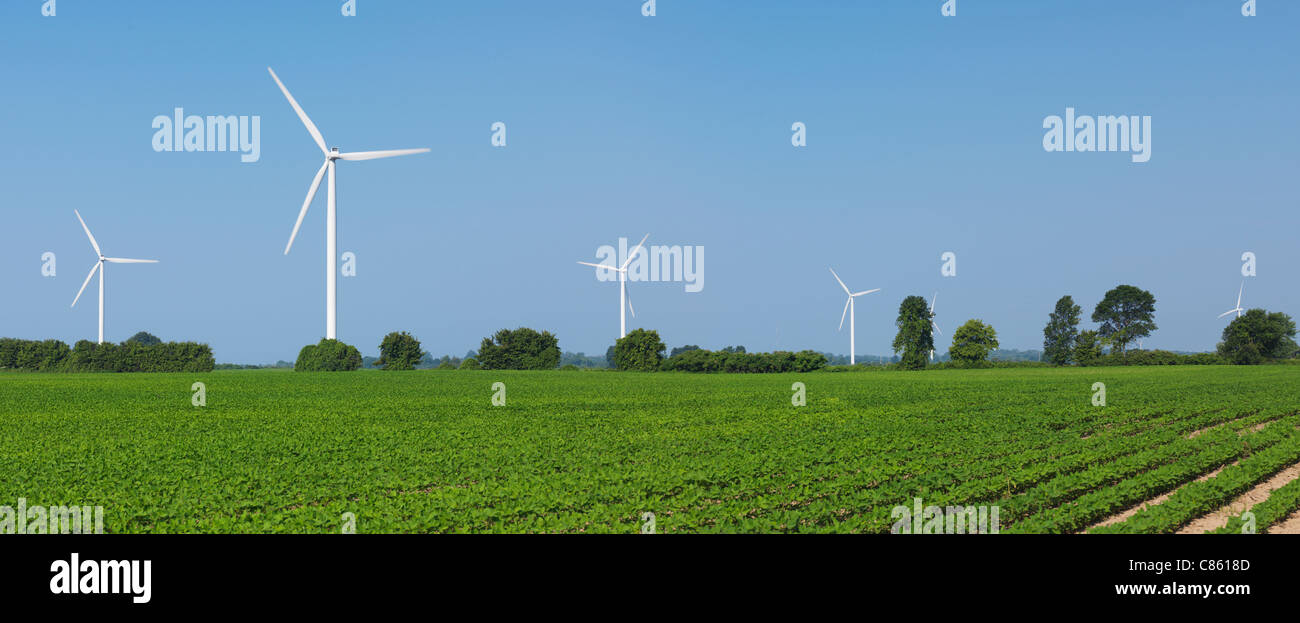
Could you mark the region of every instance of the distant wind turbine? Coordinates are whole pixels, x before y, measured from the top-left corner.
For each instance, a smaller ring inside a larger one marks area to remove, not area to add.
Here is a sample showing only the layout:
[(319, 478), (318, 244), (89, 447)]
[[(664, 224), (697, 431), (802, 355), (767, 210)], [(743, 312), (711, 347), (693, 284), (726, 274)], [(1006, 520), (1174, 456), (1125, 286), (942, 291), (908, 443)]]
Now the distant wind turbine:
[(1218, 318), (1222, 318), (1235, 312), (1238, 318), (1240, 317), (1244, 310), (1241, 305), (1241, 301), (1244, 288), (1244, 280), (1239, 288), (1239, 293), (1236, 305), (1235, 307), (1219, 315)]
[(98, 343), (102, 344), (104, 340), (105, 290), (104, 264), (109, 263), (157, 263), (157, 260), (147, 260), (105, 257), (102, 252), (97, 242), (77, 210), (74, 211), (98, 258), (80, 289), (71, 306), (74, 307), (87, 286), (98, 270), (99, 274), (99, 285)]
[(842, 330), (845, 316), (848, 315), (850, 323), (850, 365), (856, 365), (855, 354), (856, 347), (855, 342), (855, 310), (854, 299), (859, 296), (880, 291), (879, 288), (854, 293), (850, 291), (844, 283), (838, 276), (833, 269), (829, 270), (848, 296), (841, 319), (840, 325), (838, 330)]
[(608, 265), (591, 263), (579, 261), (578, 264), (614, 271), (619, 274), (620, 290), (620, 339), (626, 336), (626, 311), (630, 310), (634, 318), (635, 312), (627, 293), (626, 280), (628, 266), (642, 248), (649, 235), (648, 232), (642, 240), (628, 255), (621, 266), (616, 267)]
[[(933, 319), (935, 315), (935, 304), (937, 300), (937, 291), (932, 299), (932, 302), (930, 308), (931, 324), (934, 332), (941, 335), (941, 331)], [(934, 359), (935, 350), (932, 348), (930, 352), (930, 358), (932, 362)]]
[(320, 132), (272, 69), (268, 67), (268, 71), (324, 155), (325, 161), (312, 182), (284, 252), (288, 254), (305, 216), (325, 173), (329, 173), (327, 191), (327, 221), (326, 236), (327, 270), (326, 338), (336, 339), (337, 319), (336, 313), (337, 293), (336, 285), (337, 275), (337, 229), (336, 206), (336, 160), (362, 161), (428, 152), (427, 148), (340, 153), (338, 148), (329, 149)]

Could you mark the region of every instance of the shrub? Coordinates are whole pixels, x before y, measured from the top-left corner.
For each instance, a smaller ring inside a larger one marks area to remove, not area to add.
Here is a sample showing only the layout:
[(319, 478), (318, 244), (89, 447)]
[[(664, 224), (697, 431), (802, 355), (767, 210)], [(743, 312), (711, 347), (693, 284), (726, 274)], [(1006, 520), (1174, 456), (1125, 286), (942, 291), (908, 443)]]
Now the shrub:
[(954, 332), (952, 345), (949, 351), (950, 356), (953, 361), (963, 365), (970, 366), (987, 360), (988, 353), (999, 346), (995, 330), (990, 326), (977, 319), (970, 319)]
[(654, 371), (660, 369), (666, 347), (655, 330), (637, 329), (616, 341), (614, 355), (617, 370), (645, 371)]
[(1232, 321), (1222, 332), (1222, 341), (1218, 345), (1218, 353), (1227, 360), (1239, 365), (1246, 365), (1262, 363), (1269, 360), (1286, 359), (1296, 356), (1297, 345), (1294, 339), (1297, 333), (1296, 324), (1287, 314), (1280, 312), (1270, 313), (1262, 309), (1251, 309)]
[(478, 354), (478, 361), (483, 369), (492, 370), (516, 369), (521, 370), (553, 370), (559, 366), (561, 354), (557, 338), (548, 331), (538, 332), (530, 328), (522, 327), (513, 331), (505, 329), (498, 331), (492, 337), (483, 339)]
[(307, 372), (322, 371), (353, 371), (359, 369), (362, 363), (362, 358), (358, 350), (354, 347), (337, 340), (329, 339), (323, 339), (317, 344), (303, 347), (294, 366), (294, 370)]
[(809, 350), (792, 353), (783, 350), (771, 353), (748, 353), (733, 349), (725, 349), (721, 351), (711, 351), (700, 349), (682, 350), (662, 362), (660, 369), (667, 371), (674, 371), (704, 373), (717, 372), (740, 373), (762, 373), (807, 372), (824, 368), (828, 362), (824, 354)]
[(1099, 341), (1097, 331), (1086, 330), (1078, 333), (1075, 342), (1073, 355), (1073, 359), (1079, 366), (1087, 366), (1096, 365), (1099, 361), (1102, 355), (1101, 345)]
[(8, 369), (34, 371), (55, 371), (61, 369), (70, 355), (70, 348), (64, 343), (57, 340), (31, 341), (5, 338), (0, 340), (0, 369)]
[(381, 357), (374, 363), (385, 370), (412, 370), (420, 363), (425, 354), (421, 349), (421, 343), (409, 333), (404, 332), (392, 332), (385, 336), (380, 346)]
[(459, 369), (464, 370), (476, 370), (480, 369), (480, 365), (477, 359), (471, 357), (463, 360), (461, 364)]

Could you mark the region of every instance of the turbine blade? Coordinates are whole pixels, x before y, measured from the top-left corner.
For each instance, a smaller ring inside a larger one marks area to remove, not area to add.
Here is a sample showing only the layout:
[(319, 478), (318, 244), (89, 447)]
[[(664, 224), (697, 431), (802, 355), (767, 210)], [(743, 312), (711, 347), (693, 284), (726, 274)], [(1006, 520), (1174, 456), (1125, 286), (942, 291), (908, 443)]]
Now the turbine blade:
[(1244, 280), (1239, 288), (1239, 293), (1236, 305), (1239, 309), (1241, 305), (1242, 294), (1244, 290)]
[(272, 69), (268, 66), (268, 71), (300, 119), (304, 124), (314, 140), (321, 150), (327, 155), (330, 153), (320, 132)]
[(629, 310), (633, 318), (637, 317), (636, 316), (631, 297), (630, 292), (625, 289), (624, 293), (626, 302)]
[(647, 233), (634, 249), (629, 254), (622, 266), (623, 269), (625, 269), (635, 257), (641, 248), (648, 237), (650, 233)]
[(842, 315), (838, 330), (842, 330), (843, 324), (847, 314), (850, 304), (852, 300), (850, 297), (846, 302)]
[(1234, 309), (1223, 313), (1218, 316), (1218, 318), (1222, 318), (1228, 315), (1238, 311), (1238, 310)]
[(97, 270), (99, 270), (103, 263), (97, 261), (95, 265), (92, 268), (70, 307), (74, 307), (95, 274)]
[(937, 334), (942, 335), (942, 333), (936, 323), (932, 320), (931, 324), (933, 329)]
[(852, 296), (851, 292), (844, 283), (838, 276), (832, 268), (830, 271), (836, 280), (846, 293)]
[(102, 252), (96, 240), (91, 233), (78, 211), (74, 208), (74, 212), (88, 237), (97, 255), (98, 256), (102, 256)]
[(376, 151), (354, 152), (343, 153), (339, 155), (340, 159), (351, 161), (360, 161), (391, 157), (430, 152), (429, 148), (420, 148), (416, 149), (384, 150)]
[(935, 304), (937, 301), (937, 291), (933, 296), (930, 308), (931, 315), (932, 314), (933, 314), (935, 308)]
[(133, 259), (121, 258), (104, 258), (104, 261), (115, 263), (158, 263), (158, 260)]
[(327, 159), (316, 175), (309, 189), (308, 193), (298, 216), (289, 240), (284, 251), (286, 256), (289, 252), (311, 203), (329, 164)]
[(625, 269), (621, 269), (617, 267), (610, 265), (597, 264), (579, 261), (578, 264), (619, 272), (625, 272)]
[(876, 289), (868, 290), (855, 293), (852, 293), (851, 296), (855, 297), (876, 292), (880, 291), (882, 289), (878, 288)]

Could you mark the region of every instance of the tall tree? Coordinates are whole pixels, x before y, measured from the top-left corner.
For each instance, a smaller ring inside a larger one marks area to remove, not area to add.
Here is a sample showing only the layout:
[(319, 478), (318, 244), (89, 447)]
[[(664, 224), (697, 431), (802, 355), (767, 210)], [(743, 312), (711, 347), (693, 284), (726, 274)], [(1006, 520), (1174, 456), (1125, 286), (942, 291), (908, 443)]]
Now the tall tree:
[(1291, 358), (1296, 356), (1297, 345), (1294, 339), (1297, 333), (1296, 323), (1286, 314), (1281, 312), (1270, 313), (1262, 309), (1251, 309), (1232, 321), (1222, 332), (1222, 341), (1218, 345), (1219, 354), (1237, 364), (1255, 364), (1271, 359)]
[(1112, 345), (1122, 355), (1130, 342), (1140, 338), (1148, 337), (1157, 327), (1154, 321), (1155, 297), (1149, 292), (1130, 285), (1120, 285), (1106, 293), (1102, 301), (1097, 304), (1091, 319), (1100, 324), (1098, 332), (1103, 339)]
[(922, 297), (913, 295), (905, 298), (900, 305), (898, 317), (896, 321), (898, 332), (893, 342), (894, 353), (902, 353), (899, 365), (905, 369), (922, 369), (926, 366), (928, 354), (934, 347), (931, 322), (932, 316), (927, 301)]
[(953, 361), (965, 364), (970, 364), (985, 361), (990, 351), (996, 349), (999, 345), (994, 328), (978, 319), (970, 319), (954, 332), (952, 345), (948, 351)]
[(1054, 310), (1049, 316), (1049, 321), (1044, 329), (1043, 360), (1056, 365), (1065, 365), (1071, 361), (1074, 343), (1078, 333), (1077, 327), (1080, 322), (1081, 307), (1075, 304), (1071, 296), (1067, 295), (1060, 298), (1057, 302)]

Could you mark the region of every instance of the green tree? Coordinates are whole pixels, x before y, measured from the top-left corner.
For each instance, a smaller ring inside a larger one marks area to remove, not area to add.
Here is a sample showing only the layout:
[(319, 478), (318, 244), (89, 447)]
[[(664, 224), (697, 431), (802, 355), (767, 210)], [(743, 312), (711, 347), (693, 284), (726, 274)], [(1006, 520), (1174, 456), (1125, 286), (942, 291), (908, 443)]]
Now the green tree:
[(932, 317), (927, 301), (922, 297), (913, 295), (905, 298), (900, 305), (898, 317), (896, 323), (898, 330), (892, 346), (895, 353), (903, 353), (899, 365), (905, 369), (922, 369), (926, 366), (928, 354), (934, 347), (932, 331)]
[(341, 341), (330, 339), (323, 339), (317, 344), (303, 347), (294, 366), (294, 371), (353, 371), (359, 369), (362, 364), (362, 357), (358, 349)]
[(818, 352), (810, 350), (805, 350), (795, 353), (794, 364), (793, 362), (794, 371), (801, 372), (808, 372), (824, 368), (827, 364), (827, 360), (826, 356)]
[(1072, 360), (1074, 342), (1078, 333), (1077, 325), (1080, 323), (1081, 307), (1075, 304), (1071, 296), (1065, 295), (1057, 301), (1054, 311), (1049, 316), (1049, 321), (1044, 330), (1043, 360), (1056, 365), (1065, 365)]
[(422, 360), (426, 354), (422, 350), (420, 341), (407, 332), (392, 332), (385, 336), (380, 345), (380, 358), (374, 363), (385, 370), (413, 370)]
[(687, 346), (676, 347), (672, 349), (669, 355), (669, 358), (676, 356), (681, 353), (693, 351), (702, 350), (700, 346), (696, 345), (685, 345)]
[(954, 331), (952, 345), (949, 350), (950, 357), (953, 361), (964, 364), (972, 364), (987, 360), (988, 354), (999, 346), (996, 333), (993, 327), (977, 319), (971, 319)]
[(161, 339), (147, 332), (141, 331), (128, 338), (124, 343), (137, 343), (146, 346), (151, 346), (163, 343)]
[(614, 357), (617, 369), (621, 370), (644, 371), (654, 371), (659, 369), (663, 361), (666, 347), (656, 330), (635, 329), (617, 341), (614, 347)]
[(480, 368), (479, 362), (476, 358), (472, 357), (466, 357), (462, 362), (459, 369), (462, 370), (476, 370)]
[(1251, 309), (1232, 321), (1223, 331), (1222, 339), (1217, 348), (1219, 354), (1235, 364), (1257, 364), (1267, 360), (1296, 357), (1297, 345), (1294, 340), (1297, 331), (1296, 324), (1287, 314), (1280, 312), (1270, 313), (1262, 309)]
[(512, 369), (533, 370), (556, 369), (559, 365), (561, 354), (557, 338), (548, 331), (538, 332), (525, 326), (514, 330), (501, 329), (491, 337), (482, 339), (477, 358), (481, 367), (488, 370), (499, 370)]
[(1154, 319), (1156, 298), (1149, 292), (1130, 285), (1120, 285), (1106, 293), (1102, 301), (1098, 303), (1092, 315), (1092, 321), (1100, 324), (1098, 334), (1122, 355), (1128, 344), (1137, 339), (1147, 337), (1157, 329)]
[(1102, 355), (1101, 344), (1097, 332), (1092, 330), (1081, 331), (1076, 337), (1073, 352), (1073, 359), (1078, 365), (1085, 366), (1095, 365), (1100, 359)]

